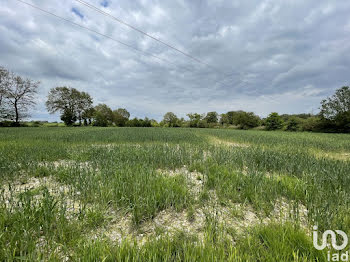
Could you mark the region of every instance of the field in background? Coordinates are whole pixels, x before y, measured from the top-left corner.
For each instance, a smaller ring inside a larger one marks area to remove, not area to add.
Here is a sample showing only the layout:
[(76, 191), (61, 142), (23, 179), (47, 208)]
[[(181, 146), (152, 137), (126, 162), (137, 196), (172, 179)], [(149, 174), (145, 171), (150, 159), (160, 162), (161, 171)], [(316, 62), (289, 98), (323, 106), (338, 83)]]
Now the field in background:
[(326, 252), (317, 251), (312, 244), (311, 231), (313, 225), (318, 225), (320, 231), (337, 228), (350, 234), (350, 136), (343, 134), (325, 134), (199, 129), (123, 128), (1, 128), (0, 133), (0, 260), (53, 260), (158, 261), (166, 260), (209, 261), (321, 261), (326, 261)]

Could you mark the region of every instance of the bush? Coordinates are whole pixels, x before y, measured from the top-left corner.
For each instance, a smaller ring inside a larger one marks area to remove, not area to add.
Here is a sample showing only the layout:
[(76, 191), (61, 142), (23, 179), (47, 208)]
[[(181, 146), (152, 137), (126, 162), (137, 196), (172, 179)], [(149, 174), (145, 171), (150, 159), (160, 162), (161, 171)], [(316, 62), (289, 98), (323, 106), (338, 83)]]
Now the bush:
[(269, 131), (273, 130), (277, 130), (282, 129), (283, 125), (283, 122), (281, 118), (278, 113), (274, 112), (267, 117), (265, 122), (266, 128), (266, 130), (270, 130)]
[(260, 118), (257, 116), (252, 112), (248, 112), (240, 111), (236, 116), (234, 120), (234, 124), (236, 125), (241, 129), (250, 129), (259, 126), (260, 122)]
[(208, 126), (208, 124), (206, 120), (200, 120), (198, 124), (198, 128), (207, 128)]
[(95, 126), (99, 126), (106, 127), (110, 125), (112, 125), (113, 119), (113, 113), (112, 109), (105, 104), (100, 104), (96, 106), (94, 110), (94, 114), (93, 119), (94, 117), (94, 121), (93, 125)]
[(343, 132), (350, 132), (350, 86), (345, 86), (335, 91), (333, 96), (326, 99), (321, 102), (321, 110), (320, 114), (323, 124), (326, 129), (330, 129), (330, 131)]
[(152, 120), (150, 120), (146, 117), (144, 120), (142, 119), (135, 118), (127, 121), (125, 125), (129, 127), (152, 127)]
[(12, 123), (12, 121), (4, 121), (0, 122), (0, 127), (11, 127)]
[(289, 131), (293, 131), (291, 132), (299, 131), (300, 129), (300, 121), (301, 123), (300, 119), (296, 118), (292, 118), (288, 120), (286, 124), (286, 129), (284, 130)]
[(313, 116), (315, 117), (310, 117), (301, 121), (300, 126), (302, 131), (319, 131), (321, 128), (321, 124), (320, 119), (321, 118)]
[(25, 123), (16, 122), (10, 121), (2, 121), (4, 122), (0, 122), (0, 127), (27, 127), (29, 126)]

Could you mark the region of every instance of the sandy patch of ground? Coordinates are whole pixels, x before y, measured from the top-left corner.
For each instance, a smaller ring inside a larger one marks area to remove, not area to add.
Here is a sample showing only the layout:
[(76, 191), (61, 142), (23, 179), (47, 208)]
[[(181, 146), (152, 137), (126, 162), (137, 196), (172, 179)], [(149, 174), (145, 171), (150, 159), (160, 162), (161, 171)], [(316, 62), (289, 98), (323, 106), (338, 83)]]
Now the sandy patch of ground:
[(210, 136), (209, 139), (210, 143), (215, 145), (231, 147), (246, 148), (250, 147), (250, 145), (246, 143), (230, 142), (232, 141), (223, 140), (213, 136)]
[(123, 146), (139, 148), (143, 147), (142, 146), (142, 145), (138, 143), (108, 143), (106, 144), (95, 144), (89, 145), (89, 147), (96, 148), (112, 149), (116, 147)]
[[(119, 242), (126, 239), (132, 241), (136, 240), (141, 245), (152, 239), (166, 235), (171, 236), (180, 231), (189, 233), (197, 236), (200, 242), (205, 238), (205, 228), (209, 219), (214, 219), (223, 230), (231, 228), (238, 234), (243, 234), (248, 227), (261, 223), (267, 224), (273, 221), (278, 221), (284, 223), (288, 221), (294, 221), (296, 214), (292, 204), (285, 199), (280, 199), (276, 201), (273, 211), (268, 218), (256, 213), (252, 206), (246, 204), (229, 202), (221, 206), (214, 190), (208, 191), (209, 196), (209, 200), (204, 203), (199, 203), (195, 205), (193, 209), (179, 212), (172, 209), (163, 210), (157, 214), (154, 218), (143, 223), (136, 229), (132, 227), (132, 218), (130, 214), (126, 215), (119, 215), (111, 210), (111, 213), (114, 218), (108, 225), (94, 234), (94, 238), (105, 236), (111, 240)], [(204, 189), (204, 175), (196, 171), (190, 172), (185, 166), (175, 170), (157, 170), (165, 176), (173, 176), (184, 175), (187, 181), (187, 185), (197, 201), (201, 193)], [(308, 231), (307, 214), (306, 206), (298, 205), (298, 215), (301, 226)], [(227, 237), (229, 237), (234, 241), (231, 236), (227, 232)]]
[[(67, 168), (78, 167), (79, 169), (90, 170), (94, 170), (90, 162), (79, 162), (72, 160), (56, 160), (58, 161), (46, 162), (42, 162), (38, 163), (38, 166), (41, 167), (53, 167), (54, 169), (63, 168)], [(93, 171), (98, 171), (98, 169), (96, 169)]]
[(301, 227), (308, 232), (309, 232), (311, 228), (308, 222), (308, 211), (306, 207), (302, 204), (293, 204), (295, 203), (289, 201), (285, 198), (282, 198), (277, 200), (274, 206), (274, 209), (272, 213), (266, 222), (275, 221), (279, 221), (283, 223), (290, 221), (294, 221), (296, 219), (298, 220)]
[(37, 178), (33, 177), (26, 180), (14, 182), (10, 184), (6, 184), (2, 186), (2, 197), (5, 202), (6, 206), (10, 206), (12, 201), (18, 201), (19, 195), (24, 193), (28, 193), (33, 195), (34, 199), (39, 201), (43, 196), (43, 190), (46, 188), (51, 196), (55, 197), (57, 200), (62, 199), (62, 204), (66, 205), (67, 218), (72, 219), (81, 211), (82, 205), (77, 199), (81, 193), (79, 191), (75, 191), (73, 187), (68, 186), (58, 182), (52, 177), (47, 177)]
[[(167, 235), (171, 237), (178, 232), (184, 232), (198, 236), (199, 241), (203, 241), (205, 237), (205, 229), (209, 220), (215, 220), (217, 225), (224, 230), (234, 229), (235, 234), (243, 234), (248, 227), (262, 223), (267, 224), (273, 221), (284, 223), (288, 221), (294, 221), (297, 215), (302, 227), (308, 232), (310, 231), (307, 216), (308, 212), (305, 206), (299, 204), (296, 208), (292, 203), (286, 199), (282, 198), (277, 200), (273, 210), (269, 217), (264, 217), (256, 212), (251, 206), (247, 204), (226, 202), (224, 206), (220, 204), (220, 202), (214, 190), (207, 191), (208, 196), (208, 200), (203, 202), (199, 201), (201, 195), (204, 189), (204, 183), (205, 179), (204, 175), (196, 171), (190, 172), (186, 166), (175, 170), (157, 170), (165, 176), (184, 176), (187, 182), (187, 186), (197, 201), (193, 208), (178, 212), (172, 209), (163, 210), (157, 214), (154, 218), (146, 221), (137, 228), (133, 226), (131, 214), (122, 214), (111, 209), (106, 211), (105, 215), (109, 222), (88, 234), (88, 237), (95, 239), (106, 238), (119, 243), (124, 240), (135, 241), (141, 245), (147, 242), (148, 240)], [(67, 208), (67, 218), (74, 220), (82, 209), (82, 204), (75, 200), (81, 193), (77, 192), (73, 188), (58, 182), (53, 177), (44, 177), (42, 178), (31, 178), (26, 181), (12, 183), (11, 186), (7, 185), (3, 186), (3, 195), (9, 205), (8, 199), (16, 199), (20, 193), (40, 190), (45, 187), (51, 195), (58, 199), (62, 199), (62, 204), (65, 204)], [(70, 162), (56, 162), (51, 164), (55, 166), (67, 165)], [(41, 191), (38, 191), (36, 196), (39, 201), (42, 196)], [(234, 241), (229, 232), (224, 233)]]
[(143, 236), (136, 235), (132, 226), (132, 219), (131, 214), (121, 214), (113, 210), (108, 210), (107, 215), (110, 219), (108, 225), (93, 231), (91, 237), (93, 239), (99, 239), (103, 237), (106, 237), (112, 241), (120, 243), (123, 240), (128, 240), (132, 241), (134, 239), (138, 240), (136, 241), (141, 243)]
[(109, 144), (93, 144), (89, 145), (89, 147), (96, 148), (107, 148), (107, 149), (116, 147), (118, 145), (116, 144), (111, 143)]
[(59, 261), (69, 261), (69, 256), (67, 255), (65, 255), (65, 253), (63, 250), (61, 245), (56, 245), (55, 249), (47, 247), (47, 241), (45, 237), (46, 236), (41, 236), (36, 243), (36, 248), (42, 252), (42, 253), (47, 252), (50, 254), (57, 254), (59, 257)]
[(346, 152), (336, 153), (338, 152), (328, 152), (320, 151), (313, 154), (319, 159), (322, 158), (327, 158), (336, 160), (349, 161), (350, 161), (350, 153)]
[(203, 151), (203, 159), (204, 161), (211, 157), (212, 153), (211, 155), (211, 152), (207, 151)]
[(198, 197), (199, 193), (202, 191), (204, 183), (204, 175), (199, 172), (193, 171), (195, 172), (190, 172), (185, 165), (184, 167), (174, 170), (156, 170), (160, 173), (166, 176), (174, 177), (175, 176), (181, 175), (185, 176), (188, 186), (190, 190), (194, 195), (196, 197)]

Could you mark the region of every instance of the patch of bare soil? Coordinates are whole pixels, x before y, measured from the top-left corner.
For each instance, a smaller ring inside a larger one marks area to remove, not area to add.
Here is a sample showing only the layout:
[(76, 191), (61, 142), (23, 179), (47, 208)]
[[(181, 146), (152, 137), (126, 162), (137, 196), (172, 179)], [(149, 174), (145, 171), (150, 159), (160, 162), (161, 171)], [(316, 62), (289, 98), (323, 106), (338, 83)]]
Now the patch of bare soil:
[(349, 161), (350, 161), (350, 153), (344, 152), (340, 153), (334, 152), (328, 152), (318, 151), (320, 152), (316, 152), (315, 155), (318, 158), (327, 158), (336, 160)]
[(208, 159), (210, 156), (211, 158), (212, 153), (211, 155), (211, 152), (207, 151), (203, 151), (203, 159), (204, 161)]
[(19, 200), (19, 195), (23, 193), (28, 193), (33, 195), (34, 199), (39, 200), (43, 197), (42, 190), (46, 188), (51, 196), (55, 197), (57, 200), (62, 199), (61, 204), (65, 205), (67, 213), (67, 218), (71, 219), (75, 217), (81, 211), (82, 205), (77, 199), (80, 194), (80, 192), (75, 191), (74, 188), (68, 186), (58, 182), (52, 177), (47, 177), (37, 178), (33, 177), (25, 181), (18, 181), (10, 184), (6, 184), (2, 186), (2, 196), (4, 199), (6, 205), (10, 207), (11, 202)]
[(62, 247), (61, 245), (56, 245), (55, 249), (51, 248), (48, 248), (47, 243), (47, 239), (44, 237), (46, 236), (41, 236), (36, 243), (36, 246), (37, 250), (41, 250), (39, 251), (43, 253), (53, 254), (57, 254), (59, 258), (59, 261), (69, 261), (69, 256), (65, 254), (65, 252)]
[(297, 204), (287, 200), (286, 198), (281, 198), (276, 201), (276, 202), (274, 206), (274, 209), (268, 221), (275, 220), (279, 221), (283, 223), (290, 221), (295, 221), (295, 220), (299, 221), (300, 226), (307, 231), (309, 231), (311, 227), (308, 223), (308, 211), (306, 207), (302, 204)]
[(114, 147), (122, 146), (133, 147), (137, 148), (141, 148), (142, 146), (141, 144), (137, 143), (109, 143), (105, 144), (93, 144), (90, 146), (94, 148), (98, 148), (111, 149), (109, 150), (116, 148)]
[[(283, 223), (290, 221), (294, 221), (296, 215), (298, 215), (300, 224), (308, 231), (307, 216), (307, 210), (305, 206), (299, 205), (297, 214), (294, 206), (285, 199), (280, 199), (276, 201), (274, 210), (269, 217), (264, 217), (260, 214), (257, 214), (251, 206), (246, 204), (228, 202), (224, 206), (220, 204), (215, 192), (212, 190), (208, 192), (209, 196), (209, 200), (203, 204), (198, 202), (192, 210), (185, 210), (178, 212), (172, 209), (164, 210), (160, 212), (151, 220), (146, 221), (140, 225), (138, 229), (133, 228), (131, 215), (118, 215), (112, 211), (113, 219), (109, 225), (103, 229), (99, 229), (97, 234), (95, 232), (94, 238), (105, 236), (114, 241), (120, 242), (126, 239), (132, 241), (136, 240), (141, 245), (152, 239), (166, 235), (171, 236), (180, 231), (196, 235), (201, 242), (205, 236), (205, 228), (208, 218), (214, 218), (218, 224), (224, 229), (233, 228), (237, 234), (243, 234), (248, 227), (261, 223), (266, 224), (272, 221), (279, 221)], [(197, 201), (204, 188), (204, 175), (196, 171), (190, 172), (185, 166), (175, 170), (157, 170), (165, 176), (173, 176), (184, 175), (187, 181), (187, 185)], [(227, 234), (227, 237), (232, 237)]]
[(132, 219), (131, 214), (120, 214), (113, 210), (108, 210), (107, 215), (110, 219), (108, 225), (93, 231), (91, 235), (91, 239), (99, 239), (103, 237), (106, 237), (111, 240), (119, 243), (123, 240), (128, 240), (132, 241), (136, 239), (138, 243), (143, 241), (143, 235), (135, 234), (134, 230), (132, 226)]
[[(41, 167), (52, 167), (55, 169), (61, 168), (65, 168), (78, 167), (79, 169), (86, 170), (93, 170), (93, 168), (90, 162), (79, 162), (72, 160), (57, 160), (59, 161), (45, 162), (41, 162), (37, 164)], [(98, 169), (96, 169), (93, 171), (98, 171)]]
[(250, 147), (250, 145), (245, 143), (231, 142), (232, 141), (223, 140), (213, 136), (210, 136), (209, 139), (210, 143), (214, 144), (215, 145), (231, 147), (246, 148)]
[(182, 168), (174, 170), (158, 170), (158, 172), (166, 176), (174, 177), (175, 176), (181, 175), (185, 176), (188, 186), (190, 190), (194, 195), (196, 197), (198, 197), (199, 193), (202, 191), (204, 183), (204, 175), (199, 172), (194, 171), (192, 172), (189, 171), (186, 166), (182, 167)]

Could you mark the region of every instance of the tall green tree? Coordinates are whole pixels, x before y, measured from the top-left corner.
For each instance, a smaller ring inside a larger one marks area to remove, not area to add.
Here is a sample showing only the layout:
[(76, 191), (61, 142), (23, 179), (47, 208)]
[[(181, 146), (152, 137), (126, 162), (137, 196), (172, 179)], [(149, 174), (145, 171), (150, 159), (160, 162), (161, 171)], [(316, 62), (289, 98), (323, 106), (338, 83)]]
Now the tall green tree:
[(278, 130), (282, 128), (283, 126), (283, 122), (280, 116), (277, 112), (273, 112), (267, 117), (265, 122), (267, 131), (268, 130)]
[(223, 125), (227, 125), (229, 124), (228, 117), (227, 113), (224, 113), (220, 115), (220, 124)]
[(201, 115), (197, 113), (190, 113), (186, 115), (189, 117), (189, 126), (194, 128), (199, 127), (199, 126), (201, 119)]
[(177, 127), (178, 125), (178, 117), (172, 112), (168, 112), (164, 115), (163, 120), (163, 121), (167, 126), (172, 127)]
[(94, 109), (94, 125), (97, 126), (101, 126), (105, 127), (113, 124), (113, 113), (112, 109), (105, 104), (98, 104)]
[(334, 95), (326, 99), (321, 102), (321, 109), (320, 113), (321, 119), (325, 124), (338, 130), (343, 131), (350, 132), (350, 90), (349, 86), (345, 86), (335, 91)]
[(71, 126), (72, 125), (77, 121), (77, 117), (72, 111), (67, 108), (65, 109), (64, 109), (62, 113), (60, 119), (61, 117), (61, 119), (67, 126)]
[(93, 101), (91, 97), (88, 93), (81, 92), (74, 88), (64, 87), (57, 87), (51, 89), (49, 93), (48, 98), (46, 102), (46, 106), (48, 110), (51, 114), (58, 112), (62, 113), (61, 114), (61, 120), (65, 122), (66, 125), (73, 125), (78, 119), (81, 125), (82, 120), (88, 116), (88, 112), (90, 111), (92, 107)]
[(235, 116), (234, 120), (234, 124), (238, 126), (242, 129), (250, 129), (259, 126), (260, 122), (260, 118), (252, 112), (249, 112), (239, 111)]
[(113, 111), (113, 121), (116, 126), (120, 126), (121, 127), (125, 126), (127, 121), (128, 121), (130, 117), (130, 113), (125, 109), (124, 108), (120, 108), (118, 109)]
[(86, 117), (89, 116), (89, 111), (91, 111), (92, 110), (93, 100), (89, 94), (85, 92), (77, 92), (76, 95), (75, 100), (76, 98), (76, 106), (77, 118), (79, 122), (80, 126), (82, 124), (82, 120), (85, 120), (86, 123)]
[(94, 116), (95, 112), (95, 109), (92, 107), (84, 111), (82, 115), (83, 121), (85, 126), (91, 125), (92, 124), (92, 120)]
[(218, 122), (218, 113), (216, 112), (208, 112), (205, 118), (205, 120), (206, 120), (208, 124), (214, 124)]
[(236, 125), (235, 121), (237, 114), (241, 111), (230, 111), (226, 113), (227, 117), (227, 124), (234, 125)]
[(286, 123), (286, 129), (284, 130), (288, 131), (292, 131), (294, 132), (299, 130), (299, 126), (301, 122), (301, 120), (299, 118), (295, 117), (291, 117)]

